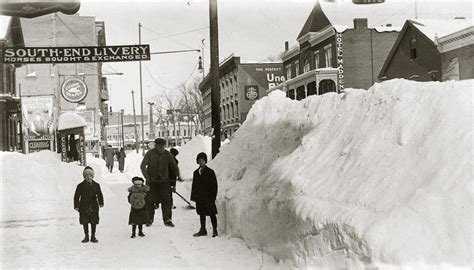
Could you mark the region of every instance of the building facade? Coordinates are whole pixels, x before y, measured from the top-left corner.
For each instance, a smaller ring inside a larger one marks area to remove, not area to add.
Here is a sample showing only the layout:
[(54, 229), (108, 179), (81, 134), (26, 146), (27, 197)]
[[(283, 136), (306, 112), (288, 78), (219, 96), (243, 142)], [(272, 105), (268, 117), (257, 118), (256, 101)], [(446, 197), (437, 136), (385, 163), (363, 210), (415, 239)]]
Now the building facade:
[(352, 25), (345, 25), (336, 18), (326, 15), (319, 2), (317, 2), (297, 38), (298, 44), (290, 49), (287, 42), (285, 46), (285, 51), (283, 55), (283, 62), (284, 70), (287, 80), (276, 88), (285, 91), (289, 98), (300, 100), (312, 95), (319, 95), (329, 92), (342, 92), (346, 87), (367, 89), (378, 81), (377, 75), (398, 34), (398, 30), (390, 25), (382, 27), (368, 27), (368, 18), (352, 17)]
[[(240, 58), (232, 55), (220, 63), (219, 68), (220, 108), (221, 122), (221, 126), (223, 138), (229, 137), (233, 135), (245, 120), (252, 105), (260, 98), (266, 95), (267, 89), (272, 88), (285, 81), (282, 63), (241, 63)], [(202, 94), (205, 117), (204, 122), (204, 135), (211, 135), (212, 131), (211, 118), (211, 78), (208, 74), (199, 87)]]
[(378, 76), (381, 80), (385, 80), (397, 78), (402, 78), (419, 81), (438, 81), (470, 79), (474, 78), (474, 27), (472, 21), (460, 18), (459, 19), (441, 20), (407, 20), (399, 36), (391, 50)]
[[(20, 94), (15, 86), (16, 84), (16, 70), (21, 65), (7, 64), (2, 62), (0, 65), (0, 145), (0, 151), (18, 151), (22, 149), (21, 122), (20, 99)], [(0, 16), (0, 55), (2, 54), (5, 47), (24, 47), (24, 43), (21, 23), (18, 17)]]
[[(106, 137), (104, 128), (107, 121), (107, 102), (108, 98), (106, 78), (102, 74), (102, 63), (39, 64), (25, 64), (16, 72), (17, 87), (21, 92), (21, 96), (30, 103), (37, 103), (52, 99), (52, 105), (47, 104), (41, 112), (33, 112), (27, 105), (23, 106), (24, 125), (25, 139), (30, 140), (37, 140), (36, 134), (31, 134), (31, 123), (35, 116), (48, 122), (46, 129), (50, 129), (49, 134), (38, 138), (46, 141), (49, 137), (52, 141), (50, 147), (53, 151), (56, 147), (55, 137), (56, 133), (55, 126), (62, 114), (66, 112), (74, 112), (85, 118), (88, 125), (85, 133), (86, 151), (94, 153), (100, 153), (100, 147)], [(30, 19), (20, 19), (24, 28), (25, 46), (32, 47), (69, 47), (92, 46), (106, 46), (104, 22), (97, 22), (94, 17), (55, 13)], [(80, 92), (83, 98), (76, 100), (70, 98), (64, 91), (64, 85), (78, 85), (72, 89)], [(30, 150), (27, 146), (26, 152)], [(47, 119), (52, 117), (52, 121)]]

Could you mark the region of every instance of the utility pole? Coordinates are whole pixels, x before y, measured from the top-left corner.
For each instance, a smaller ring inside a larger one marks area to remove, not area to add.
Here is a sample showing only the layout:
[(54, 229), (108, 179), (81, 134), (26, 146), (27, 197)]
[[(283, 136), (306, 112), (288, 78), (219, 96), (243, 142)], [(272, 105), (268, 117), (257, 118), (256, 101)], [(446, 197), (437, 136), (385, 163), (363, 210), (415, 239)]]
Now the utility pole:
[(122, 145), (123, 149), (125, 147), (124, 134), (124, 124), (123, 120), (124, 114), (124, 109), (121, 109), (120, 114), (121, 112), (121, 131), (122, 141)]
[(138, 153), (139, 152), (138, 147), (139, 149), (138, 136), (137, 131), (136, 118), (135, 107), (134, 96), (134, 92), (133, 90), (131, 91), (132, 95), (133, 111), (134, 119), (134, 123), (135, 143), (136, 153)]
[(155, 137), (154, 127), (153, 120), (153, 111), (152, 106), (155, 104), (152, 102), (148, 102), (149, 106), (149, 126), (150, 124), (149, 133), (149, 137), (150, 139), (154, 139)]
[(175, 144), (176, 147), (177, 145), (177, 136), (175, 119), (175, 111), (176, 110), (172, 109), (172, 113), (173, 129), (173, 137)]
[[(142, 137), (141, 145), (142, 149), (142, 155), (145, 155), (144, 138), (144, 123), (143, 118), (144, 114), (143, 109), (143, 100), (142, 81), (142, 64), (140, 60), (139, 63), (139, 72), (140, 90), (140, 99), (141, 117)], [(138, 24), (139, 30), (139, 45), (141, 45), (141, 27), (142, 27), (141, 23)]]
[(218, 33), (217, 0), (209, 0), (210, 31), (210, 53), (211, 59), (210, 61), (211, 69), (211, 123), (213, 132), (212, 137), (212, 159), (216, 156), (219, 151), (220, 145), (220, 133), (221, 129), (220, 116), (220, 99), (219, 76), (219, 56)]

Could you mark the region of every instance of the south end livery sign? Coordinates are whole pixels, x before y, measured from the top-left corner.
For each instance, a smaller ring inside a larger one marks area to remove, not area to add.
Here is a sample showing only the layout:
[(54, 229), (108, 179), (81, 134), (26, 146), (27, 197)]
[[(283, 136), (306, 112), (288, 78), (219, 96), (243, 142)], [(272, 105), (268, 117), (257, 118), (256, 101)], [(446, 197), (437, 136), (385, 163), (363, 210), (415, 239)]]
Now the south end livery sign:
[(65, 80), (61, 87), (61, 93), (64, 99), (72, 103), (76, 103), (80, 102), (86, 97), (88, 92), (86, 84), (81, 79), (75, 78), (71, 78), (66, 80)]
[(123, 45), (119, 46), (97, 46), (75, 47), (34, 47), (4, 48), (1, 59), (3, 63), (23, 63), (27, 64), (42, 63), (74, 63), (97, 62), (139, 61), (150, 60), (150, 50), (149, 45)]

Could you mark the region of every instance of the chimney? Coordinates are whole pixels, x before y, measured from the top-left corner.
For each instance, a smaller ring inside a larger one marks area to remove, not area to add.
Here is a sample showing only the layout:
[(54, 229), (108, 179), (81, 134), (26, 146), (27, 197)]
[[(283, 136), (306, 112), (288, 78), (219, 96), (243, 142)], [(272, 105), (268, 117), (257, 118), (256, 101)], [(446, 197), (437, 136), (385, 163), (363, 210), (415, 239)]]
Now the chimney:
[(354, 29), (367, 29), (368, 25), (368, 21), (367, 18), (354, 18)]
[(287, 41), (285, 41), (285, 51), (286, 53), (289, 49), (289, 42)]

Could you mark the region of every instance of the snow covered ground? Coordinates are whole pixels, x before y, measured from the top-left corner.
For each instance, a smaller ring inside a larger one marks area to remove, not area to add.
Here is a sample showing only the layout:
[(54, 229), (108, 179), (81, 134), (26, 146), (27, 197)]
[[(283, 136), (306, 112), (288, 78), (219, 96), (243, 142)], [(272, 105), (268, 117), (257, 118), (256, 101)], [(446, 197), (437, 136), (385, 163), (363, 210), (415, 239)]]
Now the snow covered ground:
[[(145, 238), (130, 239), (130, 228), (127, 224), (129, 208), (126, 198), (131, 177), (140, 174), (141, 153), (127, 152), (125, 173), (107, 172), (104, 161), (88, 157), (88, 163), (93, 166), (104, 193), (105, 203), (98, 228), (98, 244), (81, 244), (82, 229), (78, 222), (78, 214), (72, 208), (72, 199), (75, 187), (81, 180), (82, 167), (60, 162), (57, 153), (45, 152), (26, 155), (0, 152), (1, 229), (2, 245), (0, 263), (1, 268), (78, 268), (82, 267), (121, 268), (252, 269), (330, 268), (399, 267), (415, 269), (430, 268), (472, 267), (472, 212), (473, 208), (472, 161), (472, 101), (473, 81), (420, 83), (402, 80), (392, 80), (375, 86), (368, 91), (348, 89), (346, 94), (337, 95), (332, 93), (297, 101), (287, 99), (281, 91), (274, 92), (258, 101), (252, 108), (246, 121), (229, 142), (222, 146), (219, 155), (208, 164), (216, 171), (219, 183), (218, 222), (221, 234), (217, 239), (191, 237), (200, 225), (195, 211), (186, 209), (186, 204), (175, 195), (173, 217), (176, 228), (167, 228), (158, 222), (144, 230)], [(178, 158), (184, 182), (178, 182), (177, 191), (189, 199), (191, 172), (196, 169), (195, 156), (200, 152), (210, 153), (210, 137), (200, 137), (179, 148)]]

